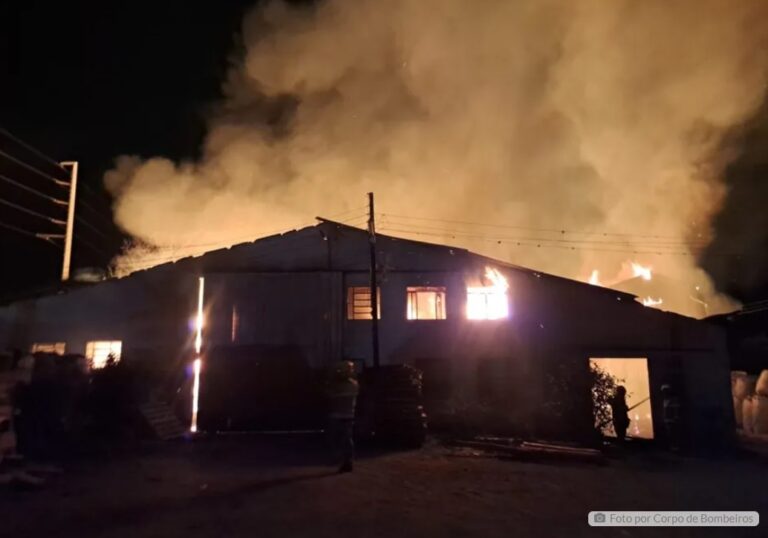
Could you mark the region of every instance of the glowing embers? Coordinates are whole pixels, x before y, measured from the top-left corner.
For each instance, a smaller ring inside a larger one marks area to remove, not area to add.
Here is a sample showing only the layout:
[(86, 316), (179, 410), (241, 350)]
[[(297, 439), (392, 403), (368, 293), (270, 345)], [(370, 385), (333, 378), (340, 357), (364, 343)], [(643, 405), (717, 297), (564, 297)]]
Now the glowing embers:
[(484, 286), (467, 286), (467, 320), (495, 320), (509, 318), (508, 284), (507, 279), (497, 270), (487, 266), (484, 276)]

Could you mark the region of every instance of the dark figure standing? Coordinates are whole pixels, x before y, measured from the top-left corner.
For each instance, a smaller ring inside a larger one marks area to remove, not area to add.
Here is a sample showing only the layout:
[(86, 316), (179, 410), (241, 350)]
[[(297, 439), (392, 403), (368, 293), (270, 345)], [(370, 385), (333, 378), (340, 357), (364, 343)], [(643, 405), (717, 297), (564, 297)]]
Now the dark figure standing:
[(354, 443), (353, 436), (356, 401), (359, 389), (355, 376), (354, 365), (348, 361), (342, 361), (332, 371), (326, 390), (328, 402), (328, 433), (335, 455), (340, 463), (339, 469), (340, 473), (353, 471)]
[(612, 412), (612, 420), (615, 433), (618, 441), (623, 442), (626, 437), (626, 433), (630, 423), (628, 406), (626, 400), (626, 388), (620, 385), (616, 387), (614, 395), (609, 402)]
[(663, 419), (669, 448), (673, 451), (680, 451), (681, 436), (680, 428), (681, 426), (680, 401), (675, 391), (671, 385), (666, 384), (661, 387), (663, 402)]

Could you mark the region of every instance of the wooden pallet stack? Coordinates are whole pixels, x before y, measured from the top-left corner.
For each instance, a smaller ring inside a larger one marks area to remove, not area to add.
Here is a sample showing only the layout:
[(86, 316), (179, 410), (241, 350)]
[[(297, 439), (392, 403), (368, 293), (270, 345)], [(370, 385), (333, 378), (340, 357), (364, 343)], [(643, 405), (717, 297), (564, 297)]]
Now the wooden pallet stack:
[(381, 442), (416, 448), (421, 447), (426, 439), (427, 419), (422, 403), (422, 376), (420, 371), (405, 365), (391, 365), (366, 370), (361, 377), (361, 387), (357, 410), (359, 428), (358, 432), (361, 437), (369, 437)]
[(178, 419), (169, 405), (163, 402), (156, 400), (152, 400), (140, 406), (140, 411), (146, 423), (157, 438), (164, 441), (180, 438), (184, 436), (187, 430)]

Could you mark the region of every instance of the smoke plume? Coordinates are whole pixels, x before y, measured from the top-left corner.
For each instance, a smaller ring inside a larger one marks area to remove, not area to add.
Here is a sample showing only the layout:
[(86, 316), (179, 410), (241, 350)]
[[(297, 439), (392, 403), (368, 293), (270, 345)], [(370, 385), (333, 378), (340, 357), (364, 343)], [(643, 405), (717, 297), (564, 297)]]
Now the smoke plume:
[(728, 306), (696, 264), (696, 254), (712, 240), (710, 223), (725, 194), (720, 175), (734, 153), (723, 140), (761, 105), (766, 85), (765, 53), (768, 34), (768, 4), (760, 0), (601, 1), (541, 0), (327, 0), (309, 9), (273, 3), (250, 12), (243, 24), (244, 51), (223, 86), (224, 97), (212, 122), (199, 161), (176, 163), (164, 158), (120, 157), (104, 181), (114, 196), (116, 222), (142, 245), (115, 260), (118, 274), (307, 223), (317, 214), (361, 223), (365, 192), (376, 192), (381, 233), (459, 245), (526, 266), (584, 280), (595, 270), (613, 276), (632, 258), (698, 290), (713, 312)]

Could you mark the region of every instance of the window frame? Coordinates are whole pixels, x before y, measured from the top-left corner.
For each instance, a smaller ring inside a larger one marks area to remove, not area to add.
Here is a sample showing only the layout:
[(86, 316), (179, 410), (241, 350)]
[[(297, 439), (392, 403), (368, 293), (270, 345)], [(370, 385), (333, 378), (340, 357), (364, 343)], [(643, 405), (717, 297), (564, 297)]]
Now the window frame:
[[(447, 310), (446, 306), (447, 286), (406, 286), (406, 321), (442, 321), (447, 319)], [(431, 293), (435, 294), (435, 317), (419, 317), (419, 303), (418, 296), (423, 293)], [(416, 317), (411, 317), (412, 311)]]
[[(347, 286), (346, 311), (346, 317), (347, 321), (372, 321), (371, 310), (370, 286)], [(381, 288), (377, 286), (377, 320), (381, 320)], [(360, 296), (365, 296), (367, 300), (355, 299)]]
[[(123, 344), (123, 340), (96, 340), (92, 341), (87, 341), (85, 348), (85, 356), (91, 369), (99, 369), (104, 367), (110, 354), (115, 355), (115, 362), (119, 362), (121, 360)], [(94, 358), (96, 357), (97, 345), (108, 345), (108, 352), (99, 363), (94, 363)], [(115, 347), (117, 347), (117, 350), (115, 354)]]

